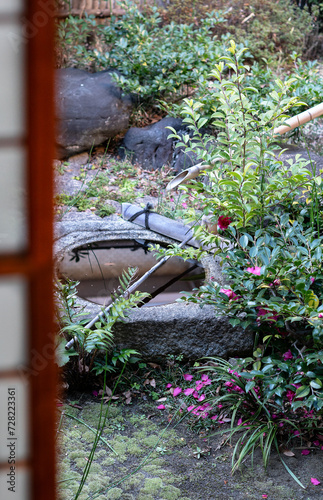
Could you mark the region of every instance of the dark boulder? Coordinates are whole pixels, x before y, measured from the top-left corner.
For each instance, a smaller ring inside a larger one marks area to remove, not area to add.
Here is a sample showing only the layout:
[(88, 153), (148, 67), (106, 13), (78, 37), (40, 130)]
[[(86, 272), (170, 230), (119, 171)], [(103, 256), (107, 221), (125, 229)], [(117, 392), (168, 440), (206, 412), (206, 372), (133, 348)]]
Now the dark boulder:
[(56, 78), (56, 98), (57, 130), (56, 137), (58, 158), (64, 158), (88, 150), (93, 146), (100, 144), (128, 128), (130, 114), (132, 109), (132, 104), (130, 96), (122, 96), (121, 90), (115, 84), (109, 71), (105, 71), (92, 74), (75, 68), (57, 69)]
[(123, 157), (128, 155), (134, 163), (138, 163), (146, 169), (151, 170), (160, 168), (166, 164), (172, 164), (174, 153), (174, 140), (167, 137), (172, 133), (167, 127), (172, 127), (178, 132), (185, 128), (182, 119), (167, 117), (158, 122), (143, 128), (134, 127), (129, 129), (124, 138), (123, 144), (120, 149), (120, 155)]

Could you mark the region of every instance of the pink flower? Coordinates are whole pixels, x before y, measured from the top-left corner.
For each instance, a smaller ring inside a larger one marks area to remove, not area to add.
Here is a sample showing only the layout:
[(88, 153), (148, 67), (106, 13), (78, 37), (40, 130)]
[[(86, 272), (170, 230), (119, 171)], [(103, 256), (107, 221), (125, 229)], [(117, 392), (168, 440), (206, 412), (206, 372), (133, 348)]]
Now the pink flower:
[(187, 203), (186, 202), (182, 202), (182, 206), (185, 210), (187, 207)]
[[(292, 401), (294, 398), (295, 393), (293, 391), (289, 390), (287, 390), (286, 395), (287, 398), (289, 402), (293, 402)], [(298, 432), (297, 430), (296, 432)]]
[(166, 386), (166, 388), (171, 388), (172, 386), (171, 382), (170, 384), (169, 382)]
[[(257, 315), (258, 317), (265, 316), (269, 313), (272, 312), (265, 309), (259, 307), (257, 311)], [(269, 321), (276, 321), (278, 319), (278, 315), (274, 314), (266, 319)], [(258, 319), (257, 321), (259, 321)]]
[(256, 275), (260, 276), (261, 272), (261, 267), (256, 266), (254, 267), (250, 267), (246, 269), (246, 271), (255, 275)]
[(315, 478), (311, 478), (311, 482), (313, 485), (317, 485), (321, 484), (319, 480)]
[(179, 387), (178, 387), (174, 389), (173, 396), (175, 397), (181, 393), (182, 391), (183, 390)]
[(317, 446), (321, 445), (320, 444), (319, 440), (315, 440), (314, 442), (313, 440), (313, 445)]
[(288, 360), (293, 359), (293, 355), (290, 349), (288, 351), (283, 354), (283, 357), (285, 361)]
[(319, 318), (323, 318), (323, 313), (319, 313), (318, 316)]
[(312, 285), (315, 281), (315, 278), (314, 277), (310, 277), (310, 278)]
[(237, 424), (238, 426), (242, 424), (242, 420), (240, 417), (239, 420), (238, 419)]
[(205, 394), (202, 394), (198, 399), (199, 402), (201, 402), (206, 398)]
[(165, 408), (166, 407), (162, 404), (158, 406), (157, 409), (164, 410)]
[(183, 375), (184, 379), (184, 380), (188, 381), (192, 381), (193, 377), (193, 375), (189, 374), (185, 374)]
[(218, 415), (215, 415), (209, 418), (213, 419), (211, 420), (217, 420), (218, 419)]
[(302, 450), (301, 454), (304, 455), (309, 455), (310, 454), (310, 450), (306, 449), (304, 450)]
[(210, 380), (209, 379), (207, 374), (202, 374), (201, 379), (203, 382), (206, 381)]
[(188, 388), (184, 390), (184, 394), (187, 396), (192, 395), (195, 390), (194, 388)]
[(197, 381), (199, 382), (196, 387), (196, 391), (198, 391), (204, 387), (204, 385), (201, 381)]
[(297, 430), (293, 432), (293, 435), (298, 436), (300, 435), (300, 432)]
[(204, 413), (200, 416), (204, 419), (208, 417), (208, 413), (206, 412)]
[(194, 405), (190, 405), (192, 406), (187, 407), (187, 411), (190, 412), (196, 407)]
[(230, 217), (220, 216), (218, 219), (217, 223), (219, 228), (222, 230), (223, 230), (227, 229), (230, 224), (231, 224), (232, 220)]
[(197, 391), (196, 391), (193, 392), (193, 396), (196, 400), (199, 396)]
[(222, 293), (226, 295), (227, 295), (230, 300), (237, 300), (238, 298), (238, 297), (231, 289), (227, 289), (221, 288), (220, 291), (220, 293)]

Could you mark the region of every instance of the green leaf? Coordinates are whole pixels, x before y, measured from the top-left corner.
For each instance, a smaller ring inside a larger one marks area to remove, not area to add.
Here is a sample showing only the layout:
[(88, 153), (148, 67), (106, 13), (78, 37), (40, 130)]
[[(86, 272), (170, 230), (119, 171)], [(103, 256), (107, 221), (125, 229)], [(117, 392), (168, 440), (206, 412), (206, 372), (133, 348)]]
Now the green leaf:
[(321, 380), (317, 378), (316, 379), (311, 381), (310, 384), (314, 389), (318, 389), (322, 388), (323, 385)]
[(254, 381), (249, 381), (245, 386), (245, 392), (248, 393), (256, 384), (256, 382)]
[(306, 396), (310, 393), (310, 388), (307, 386), (302, 386), (298, 388), (295, 395), (295, 398), (302, 398)]
[(248, 244), (248, 237), (246, 235), (242, 235), (244, 236), (241, 236), (239, 242), (242, 247), (242, 248), (246, 248), (246, 247)]

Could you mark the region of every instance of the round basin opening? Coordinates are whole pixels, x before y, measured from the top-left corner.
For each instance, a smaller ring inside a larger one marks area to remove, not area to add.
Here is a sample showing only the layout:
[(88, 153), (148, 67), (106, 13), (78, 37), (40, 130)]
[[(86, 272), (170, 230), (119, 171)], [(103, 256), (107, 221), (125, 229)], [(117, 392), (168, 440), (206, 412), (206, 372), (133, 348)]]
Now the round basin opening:
[[(58, 274), (60, 279), (68, 278), (75, 281), (79, 281), (78, 290), (79, 297), (91, 302), (105, 306), (111, 304), (111, 293), (119, 287), (119, 277), (130, 267), (138, 268), (136, 279), (138, 279), (153, 267), (158, 261), (151, 250), (149, 245), (157, 242), (135, 239), (137, 240), (111, 240), (92, 243), (77, 247), (64, 256), (58, 267)], [(146, 307), (173, 303), (181, 296), (181, 292), (189, 292), (203, 284), (204, 270), (200, 263), (193, 261), (185, 261), (178, 257), (172, 257), (143, 282), (137, 289), (153, 296), (144, 306)], [(164, 243), (158, 242), (163, 248), (168, 246)]]

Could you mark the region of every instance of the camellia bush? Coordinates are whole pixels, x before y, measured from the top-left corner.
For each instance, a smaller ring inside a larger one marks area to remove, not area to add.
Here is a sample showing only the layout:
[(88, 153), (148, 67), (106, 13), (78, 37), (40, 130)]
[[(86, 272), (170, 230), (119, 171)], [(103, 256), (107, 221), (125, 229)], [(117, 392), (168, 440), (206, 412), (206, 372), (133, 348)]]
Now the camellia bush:
[[(227, 53), (215, 67), (210, 76), (213, 96), (212, 115), (213, 125), (221, 130), (216, 139), (200, 134), (205, 122), (202, 112), (203, 106), (199, 101), (187, 100), (181, 114), (192, 133), (180, 138), (173, 129), (171, 135), (179, 140), (178, 146), (195, 154), (198, 162), (205, 163), (205, 176), (192, 181), (181, 189), (196, 200), (197, 207), (187, 208), (187, 222), (193, 225), (196, 238), (221, 260), (225, 286), (212, 278), (192, 294), (186, 294), (183, 300), (204, 305), (213, 305), (216, 312), (227, 316), (232, 325), (253, 330), (255, 334), (254, 356), (243, 360), (236, 360), (236, 366), (220, 360), (213, 360), (211, 369), (224, 389), (211, 397), (210, 408), (220, 403), (240, 419), (240, 423), (232, 427), (232, 433), (243, 432), (244, 438), (239, 439), (234, 455), (235, 468), (258, 446), (262, 447), (266, 464), (272, 444), (278, 449), (277, 437), (283, 427), (292, 433), (304, 418), (310, 417), (311, 430), (322, 427), (323, 391), (323, 326), (322, 249), (323, 245), (321, 197), (321, 175), (314, 164), (299, 157), (283, 162), (273, 132), (284, 120), (290, 107), (305, 106), (295, 97), (289, 97), (289, 91), (295, 82), (292, 78), (283, 83), (277, 79), (273, 88), (256, 109), (253, 104), (257, 90), (247, 84), (248, 67), (242, 62), (244, 49), (238, 50), (232, 40)], [(185, 258), (200, 258), (202, 251), (191, 248), (184, 250), (175, 245), (165, 253), (180, 255)], [(203, 214), (210, 222), (212, 233), (202, 224)]]

